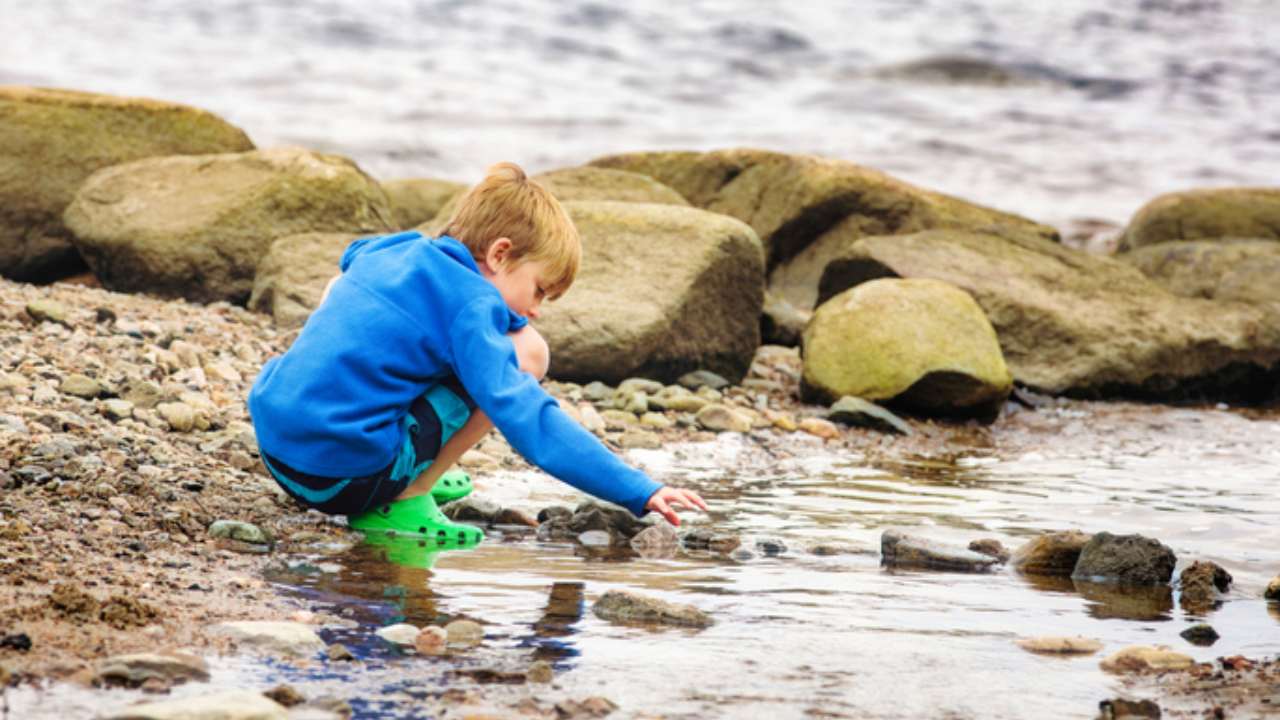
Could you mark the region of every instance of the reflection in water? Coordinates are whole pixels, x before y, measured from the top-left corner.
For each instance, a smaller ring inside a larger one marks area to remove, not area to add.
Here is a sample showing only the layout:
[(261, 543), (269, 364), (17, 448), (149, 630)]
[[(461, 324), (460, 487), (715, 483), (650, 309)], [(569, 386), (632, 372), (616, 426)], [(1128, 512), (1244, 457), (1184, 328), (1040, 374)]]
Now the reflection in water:
[(553, 663), (577, 656), (581, 653), (572, 643), (565, 639), (573, 636), (578, 630), (574, 627), (582, 618), (584, 602), (584, 584), (580, 582), (557, 582), (552, 585), (545, 610), (541, 618), (532, 624), (534, 634), (526, 638), (520, 643), (521, 647), (533, 646), (535, 659), (546, 660)]
[(1173, 600), (1171, 588), (1166, 585), (1140, 586), (1074, 581), (1075, 588), (1088, 602), (1086, 606), (1089, 615), (1098, 619), (1119, 619), (1149, 621), (1162, 621), (1172, 619)]

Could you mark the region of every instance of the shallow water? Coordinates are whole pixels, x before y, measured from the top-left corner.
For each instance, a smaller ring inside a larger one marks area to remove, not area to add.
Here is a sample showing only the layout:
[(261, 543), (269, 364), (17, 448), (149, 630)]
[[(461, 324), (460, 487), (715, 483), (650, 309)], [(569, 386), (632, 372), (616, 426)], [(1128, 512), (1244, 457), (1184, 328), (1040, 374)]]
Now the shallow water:
[[(400, 620), (423, 625), (465, 616), (486, 624), (486, 646), (465, 656), (458, 667), (521, 671), (535, 658), (554, 662), (556, 696), (605, 695), (622, 706), (622, 716), (954, 718), (1094, 717), (1099, 700), (1135, 693), (1097, 667), (1101, 657), (1130, 644), (1165, 644), (1203, 661), (1238, 653), (1257, 658), (1280, 652), (1280, 610), (1260, 600), (1263, 586), (1280, 568), (1280, 502), (1275, 491), (1280, 465), (1280, 415), (1135, 406), (1116, 412), (1077, 404), (1030, 413), (958, 458), (871, 462), (800, 436), (765, 445), (744, 436), (722, 435), (716, 442), (631, 452), (630, 457), (657, 477), (696, 486), (714, 506), (695, 523), (742, 535), (748, 548), (760, 536), (782, 540), (788, 552), (738, 561), (707, 553), (666, 560), (603, 557), (570, 544), (544, 544), (527, 537), (493, 535), (478, 550), (408, 557), (363, 545), (343, 555), (290, 559), (294, 569), (270, 579), (315, 610), (352, 618), (358, 627), (326, 630), (326, 640), (344, 642), (369, 663), (366, 670), (332, 672), (341, 665), (266, 666), (244, 659), (218, 660), (213, 685), (263, 687), (287, 680), (309, 697), (329, 694), (354, 700), (358, 718), (399, 718), (425, 712), (418, 700), (440, 689), (433, 659), (402, 655), (371, 635), (374, 628)], [(879, 533), (890, 526), (958, 544), (993, 536), (1011, 548), (1040, 531), (1066, 529), (1145, 534), (1174, 548), (1181, 568), (1195, 559), (1215, 560), (1230, 571), (1236, 583), (1222, 606), (1202, 617), (1184, 612), (1173, 593), (1136, 594), (1023, 577), (1006, 570), (986, 575), (885, 570), (878, 562)], [(717, 624), (706, 630), (648, 630), (610, 625), (589, 612), (592, 601), (615, 587), (695, 605), (714, 615)], [(480, 478), (481, 491), (507, 504), (531, 508), (575, 500), (571, 492), (537, 473), (497, 473)], [(1022, 636), (1078, 634), (1104, 642), (1102, 654), (1077, 658), (1040, 657), (1018, 649), (1013, 640)], [(1209, 649), (1190, 645), (1177, 634), (1200, 620), (1210, 622), (1223, 637)], [(845, 544), (850, 554), (818, 557), (807, 551), (815, 543)], [(73, 707), (75, 691), (54, 690), (42, 707)], [(132, 698), (119, 690), (96, 699), (97, 710)], [(208, 690), (202, 685), (178, 688), (177, 695)]]
[[(473, 182), (494, 161), (511, 159), (537, 170), (578, 164), (602, 154), (651, 149), (706, 149), (744, 145), (827, 155), (873, 166), (917, 184), (1055, 224), (1087, 216), (1121, 223), (1158, 193), (1201, 186), (1274, 184), (1280, 173), (1280, 56), (1273, 41), (1280, 5), (1269, 0), (1067, 0), (1049, 4), (994, 0), (875, 0), (859, 3), (702, 0), (667, 5), (599, 3), (594, 0), (386, 0), (373, 7), (357, 0), (240, 2), (101, 0), (90, 3), (52, 0), (38, 3), (6, 2), (0, 18), (0, 82), (56, 86), (185, 102), (213, 111), (242, 127), (261, 146), (296, 144), (350, 156), (379, 178), (438, 176)], [(878, 72), (889, 65), (952, 54), (994, 64), (1008, 81), (929, 82), (887, 78)]]

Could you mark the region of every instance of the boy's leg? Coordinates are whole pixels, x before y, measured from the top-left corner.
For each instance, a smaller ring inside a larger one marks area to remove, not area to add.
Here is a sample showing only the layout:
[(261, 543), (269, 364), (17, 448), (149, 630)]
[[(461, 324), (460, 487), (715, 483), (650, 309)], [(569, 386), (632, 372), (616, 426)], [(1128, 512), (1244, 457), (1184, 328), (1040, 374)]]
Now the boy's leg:
[[(402, 500), (429, 493), (441, 477), (446, 472), (461, 458), (464, 453), (479, 443), (494, 425), (483, 412), (477, 409), (473, 411), (464, 425), (447, 440), (430, 466), (419, 475), (395, 500)], [(545, 377), (549, 364), (549, 351), (546, 342), (536, 330), (527, 325), (520, 330), (510, 334), (521, 369), (539, 380)]]

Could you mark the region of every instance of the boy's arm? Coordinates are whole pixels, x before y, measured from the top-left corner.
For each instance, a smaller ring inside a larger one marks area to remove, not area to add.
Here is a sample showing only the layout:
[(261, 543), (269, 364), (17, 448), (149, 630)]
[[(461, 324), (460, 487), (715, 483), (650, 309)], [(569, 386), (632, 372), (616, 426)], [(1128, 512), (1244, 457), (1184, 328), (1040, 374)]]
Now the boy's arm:
[[(519, 369), (514, 347), (500, 328), (505, 327), (507, 311), (505, 305), (495, 299), (479, 298), (463, 309), (450, 327), (450, 340), (455, 372), (480, 409), (484, 411), (515, 449), (531, 462), (555, 477), (585, 492), (625, 507), (638, 516), (644, 514), (652, 498), (663, 487), (642, 472), (624, 463), (565, 413), (554, 399), (539, 387), (536, 379)], [(668, 495), (660, 498), (669, 504)]]

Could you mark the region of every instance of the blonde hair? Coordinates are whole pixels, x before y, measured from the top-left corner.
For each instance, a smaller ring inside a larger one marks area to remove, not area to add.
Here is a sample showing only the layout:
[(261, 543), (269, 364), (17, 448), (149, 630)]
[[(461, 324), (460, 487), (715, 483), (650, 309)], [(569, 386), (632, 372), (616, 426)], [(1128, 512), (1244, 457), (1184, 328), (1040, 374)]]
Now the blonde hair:
[(551, 301), (561, 296), (573, 282), (580, 264), (581, 246), (577, 229), (559, 201), (543, 186), (529, 178), (519, 166), (509, 161), (490, 166), (484, 179), (465, 194), (454, 213), (441, 232), (463, 243), (479, 262), (484, 259), (491, 244), (499, 238), (507, 238), (513, 243), (508, 262), (538, 261), (544, 264), (547, 297)]

